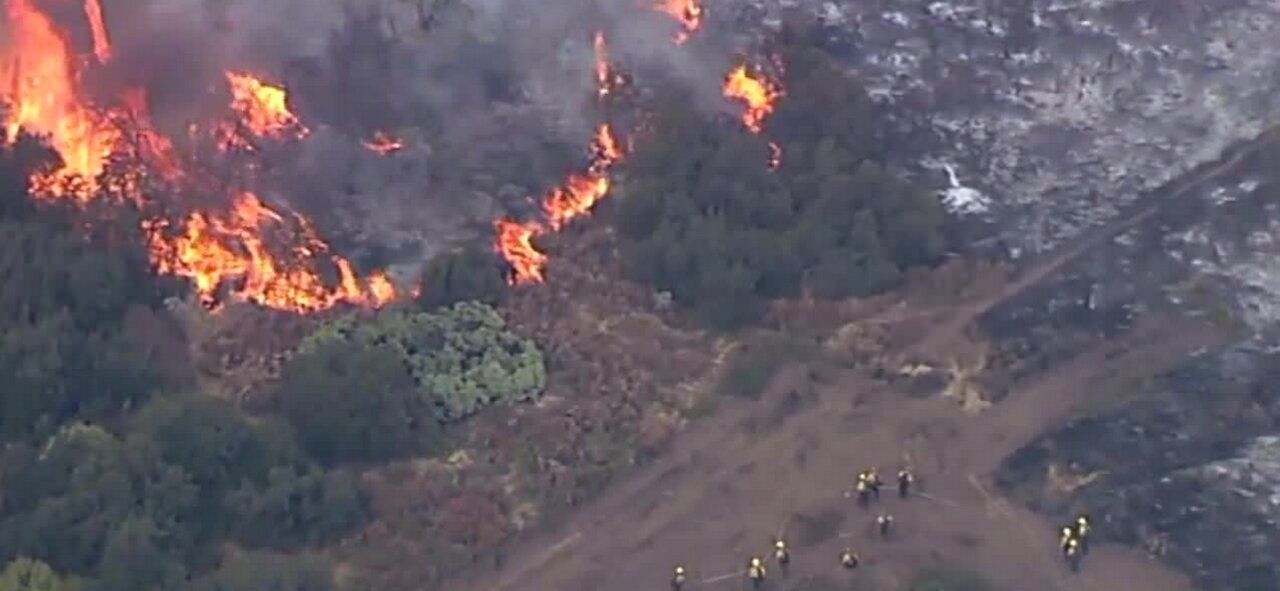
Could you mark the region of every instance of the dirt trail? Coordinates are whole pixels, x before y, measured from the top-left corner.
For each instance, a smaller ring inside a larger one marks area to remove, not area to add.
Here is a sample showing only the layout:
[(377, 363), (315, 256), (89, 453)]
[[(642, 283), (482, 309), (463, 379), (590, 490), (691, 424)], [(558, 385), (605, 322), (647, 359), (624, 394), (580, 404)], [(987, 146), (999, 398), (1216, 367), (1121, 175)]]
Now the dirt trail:
[[(497, 591), (513, 588), (565, 591), (657, 589), (674, 563), (687, 564), (696, 580), (713, 579), (703, 587), (738, 589), (741, 577), (717, 578), (737, 571), (750, 553), (766, 553), (771, 537), (785, 528), (797, 551), (793, 575), (818, 574), (844, 579), (835, 561), (841, 546), (854, 546), (868, 563), (856, 576), (877, 589), (895, 589), (918, 565), (943, 559), (972, 565), (1008, 589), (1119, 589), (1180, 591), (1192, 588), (1186, 580), (1136, 552), (1101, 545), (1090, 557), (1085, 572), (1073, 576), (1060, 563), (1054, 550), (1054, 525), (995, 496), (984, 477), (996, 464), (1046, 426), (1068, 418), (1075, 405), (1068, 390), (1094, 377), (1108, 383), (1124, 378), (1130, 369), (1185, 352), (1196, 341), (1157, 338), (1162, 345), (1105, 360), (1101, 354), (1084, 356), (981, 415), (965, 416), (951, 399), (912, 400), (850, 372), (839, 384), (821, 388), (817, 400), (780, 422), (770, 414), (789, 396), (787, 387), (756, 404), (746, 420), (704, 426), (702, 433), (719, 433), (720, 440), (710, 442), (704, 437), (681, 441), (667, 458), (572, 519), (543, 549), (522, 557), (496, 576), (482, 576), (456, 588)], [(842, 496), (858, 468), (875, 464), (889, 470), (904, 459), (909, 454), (929, 497), (909, 500), (888, 499), (866, 511)], [(882, 541), (871, 535), (871, 521), (878, 510), (894, 512), (899, 528), (894, 540)], [(822, 525), (797, 526), (786, 522), (798, 513), (832, 524), (826, 535), (814, 534)]]
[[(786, 384), (755, 403), (733, 403), (681, 436), (659, 461), (613, 487), (566, 522), (518, 547), (499, 572), (476, 572), (445, 587), (453, 591), (503, 591), (516, 588), (543, 591), (665, 590), (670, 567), (680, 562), (692, 570), (693, 588), (740, 589), (742, 567), (748, 555), (766, 553), (772, 537), (785, 530), (796, 551), (792, 582), (807, 574), (831, 580), (835, 588), (848, 588), (850, 577), (835, 564), (840, 548), (848, 544), (860, 552), (867, 565), (853, 575), (862, 588), (895, 591), (920, 564), (941, 561), (971, 565), (1004, 589), (1172, 591), (1192, 590), (1191, 582), (1139, 552), (1107, 545), (1096, 546), (1082, 573), (1072, 574), (1061, 564), (1054, 547), (1055, 527), (1041, 517), (998, 497), (986, 479), (999, 462), (1045, 429), (1066, 420), (1080, 408), (1109, 402), (1092, 396), (1171, 363), (1205, 341), (1206, 330), (1168, 321), (1132, 335), (1129, 350), (1115, 354), (1124, 344), (1110, 343), (1042, 376), (982, 414), (966, 415), (952, 399), (911, 399), (852, 371), (823, 387), (790, 416), (780, 416), (792, 389)], [(1264, 138), (1198, 173), (1031, 267), (997, 292), (961, 305), (907, 353), (947, 355), (969, 344), (964, 332), (979, 315), (1035, 286), (1078, 256), (1152, 217), (1161, 205), (1230, 171), (1275, 138)], [(876, 465), (889, 472), (906, 459), (916, 466), (928, 498), (888, 499), (866, 511), (842, 496), (859, 468)], [(879, 541), (869, 530), (876, 511), (891, 511), (897, 518), (897, 536)]]

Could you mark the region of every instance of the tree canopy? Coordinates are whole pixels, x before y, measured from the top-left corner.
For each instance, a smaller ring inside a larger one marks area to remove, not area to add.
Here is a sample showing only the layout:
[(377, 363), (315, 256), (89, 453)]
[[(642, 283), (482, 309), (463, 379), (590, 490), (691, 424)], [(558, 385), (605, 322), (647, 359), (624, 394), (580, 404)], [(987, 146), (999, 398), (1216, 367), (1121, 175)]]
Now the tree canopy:
[(318, 330), (300, 347), (303, 358), (332, 342), (353, 343), (366, 350), (386, 349), (395, 353), (403, 362), (422, 396), (440, 420), (446, 422), (460, 420), (489, 405), (521, 402), (536, 399), (545, 387), (546, 373), (543, 355), (534, 342), (508, 330), (504, 319), (494, 308), (479, 302), (461, 302), (433, 313), (404, 310), (381, 311), (371, 322), (354, 315), (345, 317)]
[[(873, 106), (859, 82), (836, 66), (826, 54), (786, 41), (776, 47), (784, 65), (783, 84), (787, 91), (760, 135), (752, 133), (735, 120), (707, 117), (686, 100), (669, 100), (657, 106), (654, 136), (628, 160), (627, 192), (619, 199), (613, 219), (623, 238), (623, 257), (632, 276), (671, 293), (675, 301), (695, 309), (705, 321), (723, 327), (735, 327), (756, 320), (766, 300), (797, 295), (806, 290), (821, 297), (836, 298), (873, 294), (895, 284), (904, 269), (933, 262), (942, 254), (942, 208), (937, 199), (890, 173), (880, 161)], [(768, 166), (772, 141), (781, 148), (781, 163), (775, 171)]]

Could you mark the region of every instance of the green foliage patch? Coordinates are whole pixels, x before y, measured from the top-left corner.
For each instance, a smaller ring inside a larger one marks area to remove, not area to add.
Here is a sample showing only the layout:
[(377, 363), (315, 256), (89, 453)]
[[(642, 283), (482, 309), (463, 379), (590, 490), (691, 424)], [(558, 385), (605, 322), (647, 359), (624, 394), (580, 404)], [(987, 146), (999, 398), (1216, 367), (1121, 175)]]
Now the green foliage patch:
[[(888, 171), (881, 161), (873, 105), (860, 83), (827, 56), (792, 38), (778, 45), (787, 93), (758, 136), (735, 121), (708, 117), (694, 106), (697, 101), (678, 98), (656, 105), (655, 132), (627, 161), (626, 193), (616, 200), (613, 221), (621, 232), (623, 259), (632, 277), (671, 293), (675, 301), (695, 311), (704, 322), (727, 329), (746, 325), (761, 317), (766, 301), (808, 293), (829, 299), (874, 294), (895, 285), (906, 268), (933, 263), (942, 255), (942, 208), (938, 199)], [(781, 147), (781, 165), (775, 170), (769, 168), (770, 140)]]
[(300, 349), (300, 356), (310, 355), (329, 342), (342, 341), (367, 349), (385, 348), (395, 352), (403, 360), (424, 399), (442, 422), (458, 421), (490, 405), (523, 402), (537, 399), (546, 385), (545, 358), (534, 342), (508, 330), (505, 321), (493, 307), (477, 302), (461, 302), (433, 313), (404, 310), (390, 310), (379, 313), (371, 322), (354, 315), (345, 317), (323, 327), (305, 341)]

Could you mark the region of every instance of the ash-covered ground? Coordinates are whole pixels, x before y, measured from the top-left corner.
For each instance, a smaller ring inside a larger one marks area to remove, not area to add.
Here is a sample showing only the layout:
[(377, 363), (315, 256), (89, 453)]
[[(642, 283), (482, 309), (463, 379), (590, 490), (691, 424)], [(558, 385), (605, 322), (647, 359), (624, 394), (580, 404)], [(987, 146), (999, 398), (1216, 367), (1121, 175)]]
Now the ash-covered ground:
[(831, 27), (833, 43), (899, 121), (899, 131), (911, 134), (899, 152), (905, 164), (916, 162), (935, 170), (938, 184), (949, 185), (944, 165), (952, 165), (960, 183), (978, 193), (952, 192), (956, 212), (985, 212), (999, 220), (998, 232), (1019, 251), (1044, 251), (1115, 215), (1119, 208), (1196, 165), (1214, 159), (1225, 147), (1257, 135), (1275, 119), (1280, 106), (1275, 91), (1280, 75), (1280, 0), (850, 0), (840, 1), (780, 0), (753, 2), (754, 17), (776, 24), (789, 6), (819, 13)]
[(1187, 339), (1191, 350), (1108, 393), (1115, 403), (1041, 437), (1007, 462), (998, 479), (1006, 490), (1033, 507), (1060, 517), (1083, 508), (1096, 514), (1105, 538), (1146, 548), (1213, 589), (1280, 589), (1280, 481), (1280, 400), (1275, 389), (1280, 311), (1280, 215), (1274, 164), (1280, 156), (1272, 133), (1280, 106), (1280, 0), (1025, 0), (997, 2), (924, 0), (817, 2), (753, 2), (741, 16), (776, 25), (789, 7), (818, 13), (830, 26), (832, 44), (864, 78), (894, 120), (896, 162), (933, 178), (949, 208), (967, 223), (974, 243), (1001, 241), (1013, 257), (1031, 259), (1122, 217), (1134, 216), (1134, 224), (1025, 294), (985, 315), (978, 329), (994, 344), (983, 386), (992, 401), (1011, 396), (1092, 349), (1159, 346), (1141, 342), (1135, 327), (1154, 323), (1183, 324), (1213, 336)]

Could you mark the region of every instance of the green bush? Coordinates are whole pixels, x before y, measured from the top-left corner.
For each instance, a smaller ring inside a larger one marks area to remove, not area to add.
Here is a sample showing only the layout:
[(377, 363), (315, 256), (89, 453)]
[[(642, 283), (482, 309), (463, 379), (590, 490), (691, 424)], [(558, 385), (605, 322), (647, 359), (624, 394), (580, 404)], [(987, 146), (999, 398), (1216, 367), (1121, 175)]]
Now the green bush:
[(494, 305), (501, 302), (507, 292), (504, 263), (491, 248), (472, 247), (460, 251), (443, 254), (432, 260), (424, 273), (421, 292), (417, 300), (422, 310), (429, 312), (465, 301), (474, 301)]
[(546, 373), (543, 355), (533, 341), (510, 332), (503, 318), (490, 306), (476, 302), (462, 302), (433, 313), (399, 310), (384, 310), (371, 320), (355, 315), (345, 317), (323, 327), (305, 341), (300, 349), (302, 355), (335, 341), (351, 343), (361, 348), (393, 350), (408, 368), (422, 396), (432, 407), (440, 420), (447, 422), (460, 420), (489, 405), (517, 403), (536, 399), (545, 387)]
[[(657, 105), (653, 138), (639, 145), (627, 164), (627, 190), (616, 199), (612, 219), (622, 237), (621, 254), (631, 276), (672, 294), (674, 301), (696, 311), (703, 321), (722, 328), (742, 327), (761, 317), (768, 300), (798, 296), (807, 290), (820, 297), (841, 298), (873, 294), (894, 286), (906, 268), (934, 263), (943, 252), (941, 203), (933, 196), (885, 170), (871, 102), (862, 86), (826, 55), (786, 39), (777, 48), (785, 65), (783, 80), (787, 93), (759, 136), (748, 131), (735, 121), (706, 117), (691, 101), (671, 100)], [(777, 171), (767, 167), (770, 140), (782, 147), (782, 161)]]
[(11, 561), (0, 574), (0, 591), (78, 591), (81, 587), (81, 583), (73, 579), (68, 579), (61, 576), (45, 563), (23, 557)]
[(389, 346), (379, 346), (342, 339), (323, 338), (309, 343), (283, 369), (277, 392), (282, 413), (294, 428), (302, 445), (322, 463), (329, 464), (351, 461), (376, 461), (427, 450), (434, 441), (439, 427), (429, 403), (420, 393), (401, 351)]

